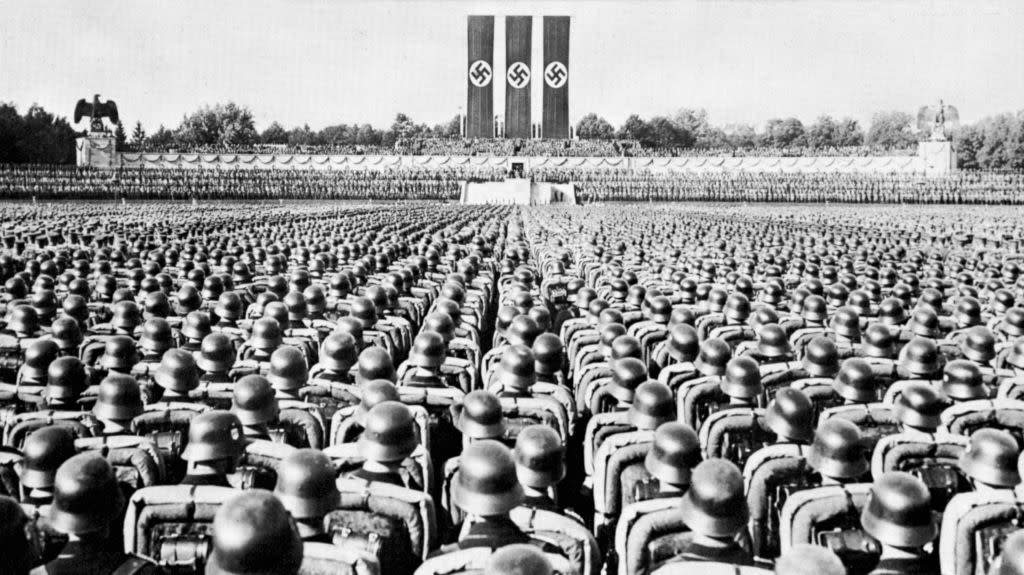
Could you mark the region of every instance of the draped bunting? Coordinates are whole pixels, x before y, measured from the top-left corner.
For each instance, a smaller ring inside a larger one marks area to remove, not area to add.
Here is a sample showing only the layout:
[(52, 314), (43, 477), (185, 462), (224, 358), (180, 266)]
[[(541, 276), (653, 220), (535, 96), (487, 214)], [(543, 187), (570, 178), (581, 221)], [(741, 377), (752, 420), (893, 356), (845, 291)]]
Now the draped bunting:
[[(308, 169), (381, 169), (407, 167), (422, 169), (440, 169), (448, 167), (510, 168), (512, 162), (523, 162), (528, 169), (595, 169), (614, 170), (647, 169), (655, 171), (675, 171), (689, 173), (732, 171), (767, 172), (818, 172), (923, 173), (924, 160), (917, 156), (895, 157), (679, 157), (657, 158), (597, 157), (525, 157), (452, 155), (442, 156), (363, 156), (288, 154), (270, 154), (120, 153), (120, 164), (126, 167), (190, 168), (249, 167)], [(97, 151), (110, 150), (109, 143), (102, 146), (93, 146)], [(81, 138), (76, 144), (80, 151), (87, 144)]]

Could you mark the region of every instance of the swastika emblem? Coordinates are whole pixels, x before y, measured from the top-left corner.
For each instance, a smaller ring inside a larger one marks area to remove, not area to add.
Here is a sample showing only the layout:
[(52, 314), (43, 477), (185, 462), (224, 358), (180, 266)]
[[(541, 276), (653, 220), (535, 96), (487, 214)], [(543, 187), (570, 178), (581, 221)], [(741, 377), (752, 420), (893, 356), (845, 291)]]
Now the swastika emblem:
[(553, 61), (547, 65), (544, 72), (545, 81), (549, 87), (556, 89), (561, 88), (567, 82), (568, 76), (568, 71), (564, 64), (558, 61)]
[(507, 80), (510, 86), (514, 88), (519, 89), (526, 87), (529, 84), (531, 75), (529, 67), (522, 62), (517, 61), (509, 66), (507, 72)]
[(477, 60), (470, 65), (469, 70), (469, 78), (471, 83), (477, 87), (486, 87), (490, 82), (493, 75), (490, 64), (482, 60)]

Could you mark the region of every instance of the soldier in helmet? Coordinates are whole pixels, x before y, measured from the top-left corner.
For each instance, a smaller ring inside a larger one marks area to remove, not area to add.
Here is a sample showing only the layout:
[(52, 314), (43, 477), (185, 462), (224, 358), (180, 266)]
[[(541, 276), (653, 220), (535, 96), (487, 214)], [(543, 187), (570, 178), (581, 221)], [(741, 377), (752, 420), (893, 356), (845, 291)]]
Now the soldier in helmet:
[(92, 410), (93, 415), (103, 424), (103, 435), (109, 435), (130, 434), (131, 420), (145, 411), (140, 388), (134, 378), (129, 375), (114, 373), (104, 378), (98, 388), (97, 400)]
[(125, 553), (113, 544), (125, 503), (112, 468), (104, 458), (91, 453), (83, 453), (67, 459), (58, 469), (54, 481), (53, 502), (49, 510), (49, 521), (52, 528), (68, 536), (69, 540), (57, 557), (43, 566), (43, 572), (56, 575), (76, 573), (121, 574), (161, 573), (160, 569), (147, 559)]
[(272, 441), (269, 426), (278, 420), (279, 412), (278, 400), (271, 384), (265, 377), (253, 374), (244, 377), (234, 384), (231, 412), (237, 416), (243, 427), (245, 437), (249, 439)]
[(206, 574), (211, 575), (257, 575), (268, 573), (279, 575), (298, 575), (303, 559), (303, 543), (294, 520), (280, 500), (272, 493), (260, 490), (252, 490), (240, 494), (220, 506), (213, 520), (212, 552), (206, 566)]
[(744, 495), (742, 474), (733, 463), (720, 459), (710, 459), (700, 463), (692, 472), (690, 486), (681, 499), (679, 510), (683, 521), (690, 530), (679, 544), (677, 553), (671, 561), (699, 562), (704, 561), (722, 562), (737, 565), (749, 565), (753, 563), (750, 553), (737, 542), (738, 535), (745, 529), (749, 513)]
[(300, 397), (299, 392), (308, 383), (308, 371), (305, 357), (299, 349), (290, 345), (284, 345), (275, 350), (269, 360), (269, 371), (266, 376), (274, 388), (276, 396), (280, 399), (298, 401)]
[(188, 435), (188, 442), (181, 456), (187, 463), (186, 474), (180, 484), (187, 485), (211, 485), (231, 487), (227, 476), (234, 472), (239, 460), (245, 449), (246, 441), (241, 423), (236, 415), (225, 411), (214, 410), (196, 416), (190, 423)]
[(67, 429), (57, 426), (46, 426), (35, 431), (26, 438), (21, 450), (24, 458), (20, 481), (23, 492), (22, 502), (37, 505), (43, 505), (52, 503), (55, 476), (60, 465), (76, 454), (73, 435)]
[(959, 461), (959, 467), (971, 482), (975, 491), (1009, 490), (1017, 486), (1021, 481), (1017, 466), (1019, 455), (1019, 449), (1013, 436), (1002, 430), (983, 428), (973, 433), (968, 444)]
[(813, 442), (807, 456), (807, 462), (820, 476), (821, 485), (855, 483), (869, 471), (869, 463), (860, 430), (853, 422), (839, 418), (831, 418), (821, 422), (815, 432)]
[(24, 352), (24, 362), (18, 370), (16, 383), (20, 386), (45, 386), (47, 370), (50, 364), (60, 356), (61, 352), (57, 343), (48, 339), (39, 339), (28, 345)]
[(565, 477), (565, 448), (559, 435), (547, 425), (533, 425), (525, 428), (517, 436), (513, 453), (516, 465), (516, 472), (525, 494), (524, 505), (538, 509), (543, 509), (559, 513), (564, 512), (557, 502), (557, 485)]
[(798, 382), (809, 383), (814, 380), (826, 380), (831, 381), (839, 373), (839, 353), (833, 341), (821, 335), (812, 338), (805, 347), (803, 356), (799, 365), (786, 369), (765, 374), (763, 378), (763, 384), (770, 389), (776, 389), (782, 386)]
[(736, 356), (747, 356), (753, 359), (760, 365), (783, 364), (794, 360), (795, 356), (785, 331), (777, 324), (765, 324), (758, 333), (758, 340), (751, 346), (739, 346), (736, 351)]
[(924, 382), (913, 382), (903, 387), (902, 392), (896, 400), (894, 408), (894, 415), (899, 423), (902, 433), (913, 435), (924, 438), (931, 438), (941, 425), (941, 413), (949, 404), (948, 400), (941, 391)]
[(61, 357), (51, 362), (47, 370), (47, 383), (44, 392), (44, 403), (48, 409), (71, 411), (77, 411), (82, 409), (82, 394), (89, 388), (89, 376), (85, 367), (77, 357)]
[(365, 416), (364, 429), (358, 440), (359, 451), (364, 460), (361, 468), (351, 473), (350, 476), (370, 481), (389, 483), (419, 491), (423, 490), (403, 467), (403, 462), (410, 457), (419, 445), (416, 435), (415, 422), (411, 411), (402, 403), (395, 401), (384, 401), (374, 406)]
[(939, 571), (935, 554), (926, 553), (924, 548), (938, 536), (938, 524), (932, 512), (930, 491), (921, 480), (905, 472), (888, 472), (875, 480), (867, 502), (861, 514), (861, 525), (865, 532), (876, 539), (882, 548), (880, 560), (871, 575), (917, 575), (933, 574)]
[(313, 449), (300, 449), (289, 455), (280, 462), (277, 471), (278, 475), (274, 493), (295, 520), (300, 535), (305, 542), (332, 543), (332, 536), (324, 529), (324, 517), (340, 505), (340, 495), (336, 483), (335, 470), (329, 458), (321, 452)]
[(318, 363), (312, 366), (309, 371), (309, 379), (315, 381), (319, 380), (337, 383), (352, 383), (350, 373), (351, 368), (357, 364), (359, 352), (355, 338), (351, 334), (340, 332), (333, 332), (324, 339), (320, 349)]
[(371, 346), (364, 349), (360, 354), (357, 362), (356, 383), (360, 385), (366, 382), (378, 379), (383, 379), (396, 384), (398, 380), (395, 367), (391, 355), (382, 347)]
[(407, 364), (401, 379), (401, 385), (415, 387), (461, 387), (458, 378), (443, 372), (442, 368), (447, 352), (443, 337), (435, 331), (422, 331), (414, 340)]
[(201, 382), (212, 384), (230, 383), (250, 374), (258, 372), (258, 367), (250, 361), (236, 362), (236, 353), (230, 339), (222, 333), (211, 333), (202, 340), (201, 348), (196, 358), (197, 365), (202, 372)]
[(654, 480), (651, 484), (638, 483), (634, 489), (633, 500), (640, 501), (677, 497), (688, 489), (693, 468), (701, 461), (700, 446), (696, 432), (688, 425), (678, 422), (666, 422), (657, 427), (651, 447), (644, 460), (644, 467)]
[(524, 501), (524, 491), (518, 480), (514, 458), (508, 448), (494, 440), (483, 440), (470, 445), (463, 451), (460, 467), (452, 486), (452, 503), (465, 513), (466, 518), (458, 540), (458, 548), (488, 547), (494, 549), (517, 543), (531, 543), (530, 538), (509, 518), (509, 513)]
[(193, 355), (182, 349), (169, 349), (164, 354), (153, 375), (153, 380), (162, 390), (160, 397), (163, 402), (190, 402), (189, 393), (199, 387), (200, 373)]

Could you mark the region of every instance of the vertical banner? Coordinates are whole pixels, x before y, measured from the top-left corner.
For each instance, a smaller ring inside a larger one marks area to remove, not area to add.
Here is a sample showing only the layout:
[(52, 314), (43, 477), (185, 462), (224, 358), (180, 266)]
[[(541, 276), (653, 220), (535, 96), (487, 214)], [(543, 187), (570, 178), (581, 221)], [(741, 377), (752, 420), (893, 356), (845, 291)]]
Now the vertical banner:
[(565, 139), (569, 137), (569, 102), (568, 97), (570, 20), (568, 16), (545, 16), (543, 20), (543, 30), (544, 68), (542, 72), (543, 82), (543, 138)]
[(493, 68), (494, 16), (476, 16), (470, 15), (468, 19), (468, 50), (466, 134), (468, 138), (494, 138), (493, 89), (494, 75)]
[(531, 135), (531, 126), (532, 28), (532, 16), (506, 16), (506, 86), (505, 109), (505, 134), (507, 138), (529, 139)]

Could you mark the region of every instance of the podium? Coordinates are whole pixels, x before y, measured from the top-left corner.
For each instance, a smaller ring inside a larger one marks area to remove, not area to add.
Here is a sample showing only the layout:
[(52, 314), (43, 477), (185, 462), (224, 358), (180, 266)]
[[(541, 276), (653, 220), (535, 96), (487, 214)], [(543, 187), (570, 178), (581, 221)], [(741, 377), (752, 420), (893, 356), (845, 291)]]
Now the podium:
[(120, 167), (120, 157), (116, 151), (116, 140), (112, 134), (105, 132), (90, 132), (85, 135), (76, 139), (76, 162), (78, 167), (90, 167), (107, 169)]
[(923, 165), (923, 171), (926, 176), (942, 176), (947, 175), (956, 170), (956, 154), (951, 142), (947, 140), (929, 140), (919, 142), (918, 151), (918, 156)]
[(558, 184), (543, 182), (535, 182), (527, 178), (509, 178), (499, 182), (462, 182), (461, 204), (508, 205), (544, 205), (556, 203), (564, 203), (575, 204), (575, 187), (573, 183), (563, 184)]

